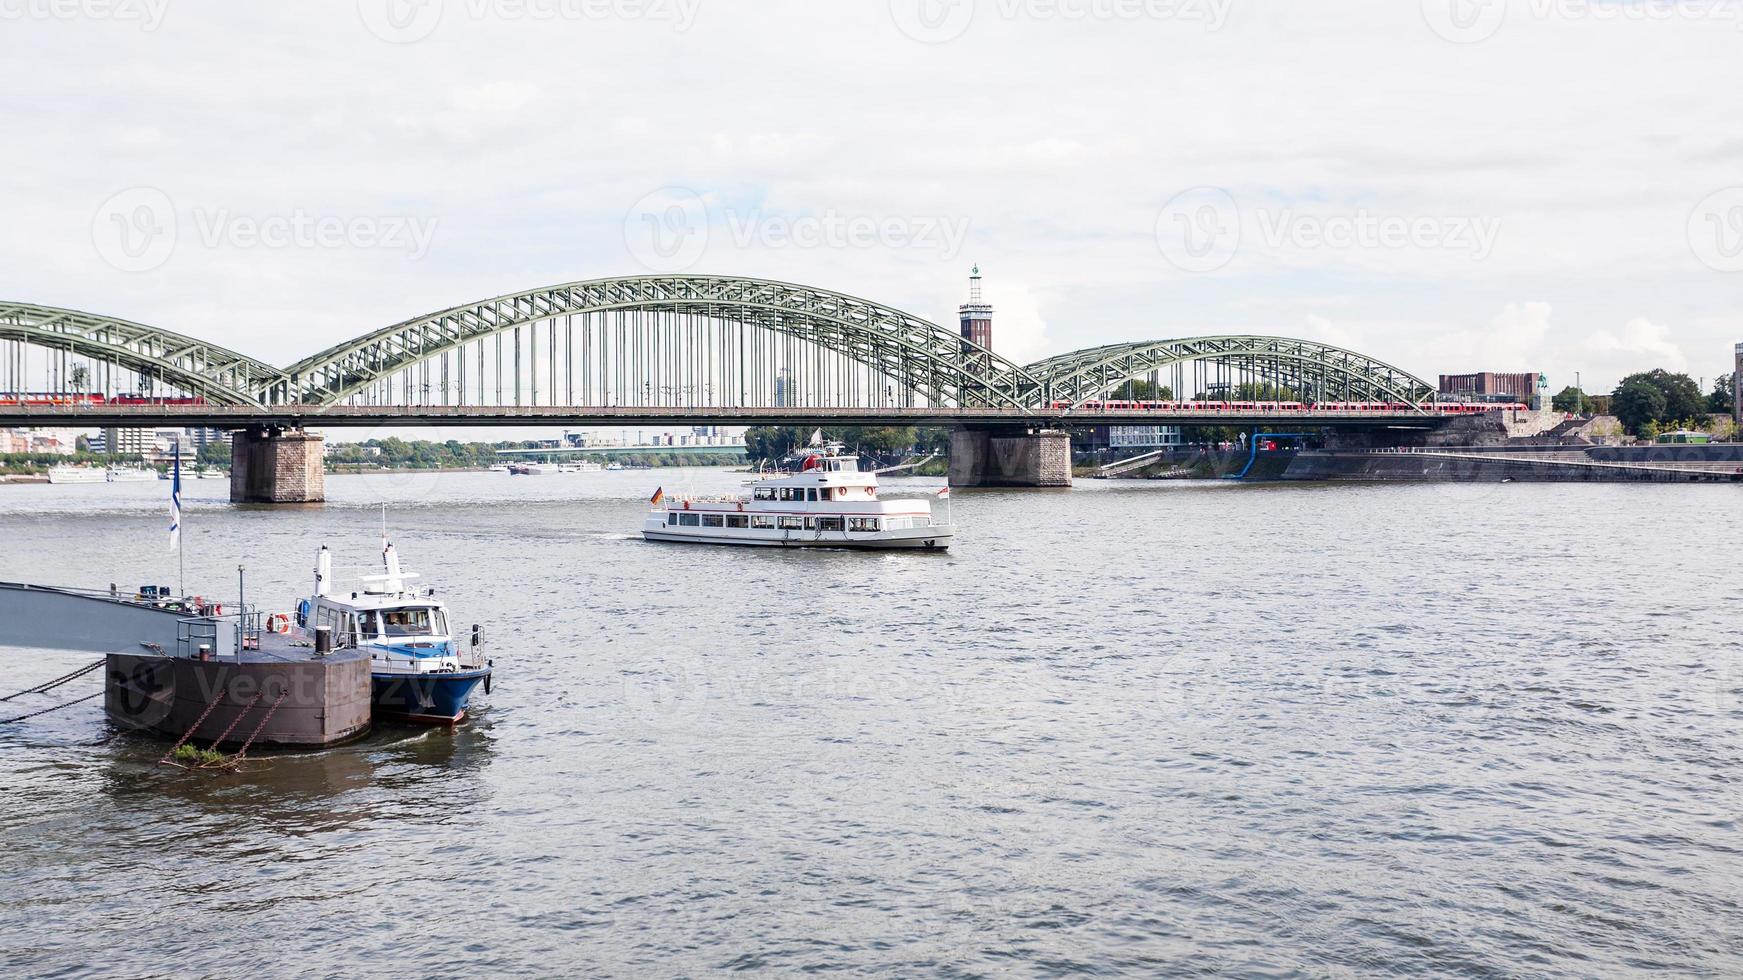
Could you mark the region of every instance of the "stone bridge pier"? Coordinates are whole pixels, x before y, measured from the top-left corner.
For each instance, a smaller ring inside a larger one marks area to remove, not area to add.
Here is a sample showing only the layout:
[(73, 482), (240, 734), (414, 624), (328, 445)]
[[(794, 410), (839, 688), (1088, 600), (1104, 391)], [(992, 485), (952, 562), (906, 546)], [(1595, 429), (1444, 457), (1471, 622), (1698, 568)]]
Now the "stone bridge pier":
[(1062, 431), (1015, 428), (987, 428), (965, 427), (952, 431), (950, 449), (949, 484), (954, 487), (1068, 487), (1072, 485), (1070, 434)]
[(324, 438), (299, 429), (252, 428), (233, 434), (230, 498), (233, 503), (282, 504), (324, 502)]

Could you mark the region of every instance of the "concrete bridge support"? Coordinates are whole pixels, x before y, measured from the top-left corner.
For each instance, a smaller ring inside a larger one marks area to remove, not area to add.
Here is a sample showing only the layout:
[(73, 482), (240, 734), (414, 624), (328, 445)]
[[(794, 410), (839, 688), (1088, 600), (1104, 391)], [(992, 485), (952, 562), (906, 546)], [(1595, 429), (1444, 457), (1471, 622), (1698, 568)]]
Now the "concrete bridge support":
[(324, 501), (324, 438), (301, 430), (257, 429), (237, 431), (233, 436), (230, 498), (233, 503), (316, 503)]
[(951, 433), (949, 484), (955, 487), (1070, 487), (1072, 482), (1070, 437), (1067, 432), (1051, 430), (960, 428)]

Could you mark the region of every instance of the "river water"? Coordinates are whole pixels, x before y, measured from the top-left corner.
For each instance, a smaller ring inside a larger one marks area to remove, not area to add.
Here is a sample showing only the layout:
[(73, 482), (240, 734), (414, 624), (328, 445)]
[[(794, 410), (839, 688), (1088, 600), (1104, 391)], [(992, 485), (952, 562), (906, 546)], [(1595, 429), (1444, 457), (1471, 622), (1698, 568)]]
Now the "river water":
[[(94, 701), (0, 731), (0, 976), (690, 975), (753, 970), (918, 975), (1453, 973), (1587, 976), (1653, 970), (1712, 976), (1743, 972), (1743, 751), (1735, 487), (1579, 485), (1272, 486), (1084, 482), (1072, 491), (957, 491), (951, 505), (963, 529), (950, 555), (774, 552), (645, 544), (636, 534), (650, 492), (734, 490), (742, 475), (696, 470), (519, 477), (473, 474), (331, 477), (324, 508), (233, 509), (219, 480), (187, 485), (189, 591), (233, 596), (237, 564), (247, 565), (249, 597), (283, 609), (308, 590), (314, 547), (329, 543), (343, 579), (375, 561), (381, 500), (404, 560), (447, 598), (457, 622), (485, 625), (499, 682), (459, 731), (379, 730), (360, 743), (319, 753), (266, 753), (239, 773), (193, 774), (153, 766), (164, 743), (110, 734)], [(161, 484), (0, 488), (0, 555), (8, 579), (82, 586), (175, 581)], [(3, 650), (5, 695), (89, 662), (87, 655)], [(96, 678), (0, 706), (6, 717), (97, 690)], [(892, 491), (928, 494), (937, 481), (910, 480)]]

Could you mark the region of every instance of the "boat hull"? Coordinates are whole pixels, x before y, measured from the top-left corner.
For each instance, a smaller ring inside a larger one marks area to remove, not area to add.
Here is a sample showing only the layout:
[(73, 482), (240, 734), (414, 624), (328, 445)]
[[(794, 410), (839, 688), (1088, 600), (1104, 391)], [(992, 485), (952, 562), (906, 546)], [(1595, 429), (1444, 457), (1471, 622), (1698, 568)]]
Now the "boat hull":
[(945, 551), (953, 541), (954, 529), (948, 525), (867, 533), (826, 531), (692, 528), (645, 527), (644, 540), (668, 543), (748, 546), (757, 547)]
[(491, 675), (490, 668), (442, 674), (377, 673), (372, 676), (372, 702), (376, 718), (424, 724), (453, 725), (464, 719), (469, 700), (476, 688)]

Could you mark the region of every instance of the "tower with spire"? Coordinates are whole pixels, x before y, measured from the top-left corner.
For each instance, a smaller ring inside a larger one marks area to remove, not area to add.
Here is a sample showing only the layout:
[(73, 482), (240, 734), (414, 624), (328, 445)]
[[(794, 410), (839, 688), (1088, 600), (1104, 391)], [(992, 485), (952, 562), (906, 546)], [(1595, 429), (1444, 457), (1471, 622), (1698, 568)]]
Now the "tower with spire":
[(969, 279), (970, 293), (969, 302), (959, 308), (961, 335), (964, 339), (989, 350), (993, 347), (992, 328), (993, 307), (984, 302), (982, 291), (982, 276), (977, 263), (973, 268)]

